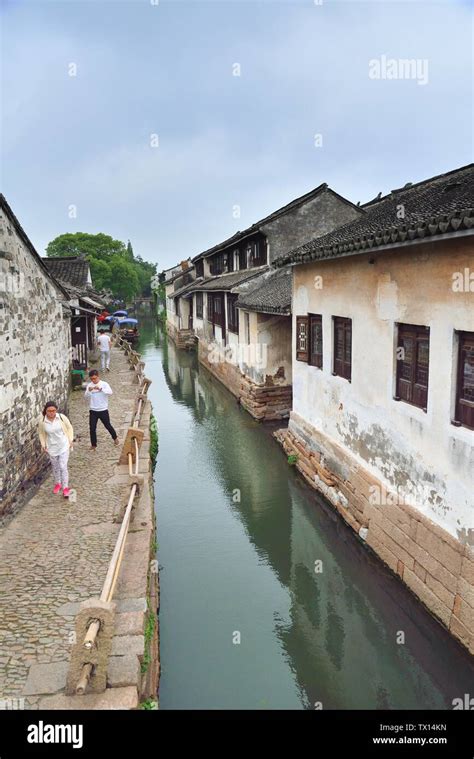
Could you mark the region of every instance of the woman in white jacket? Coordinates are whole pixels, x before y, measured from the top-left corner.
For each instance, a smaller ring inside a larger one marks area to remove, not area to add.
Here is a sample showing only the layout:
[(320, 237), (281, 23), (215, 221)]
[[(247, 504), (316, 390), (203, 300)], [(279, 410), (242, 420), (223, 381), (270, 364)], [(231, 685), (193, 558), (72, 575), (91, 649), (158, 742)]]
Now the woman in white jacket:
[(69, 453), (72, 448), (74, 432), (69, 420), (65, 415), (58, 413), (57, 404), (51, 401), (45, 405), (38, 423), (38, 433), (43, 450), (47, 452), (52, 465), (55, 483), (52, 493), (57, 494), (63, 489), (63, 496), (67, 498), (70, 493), (68, 477), (68, 463)]

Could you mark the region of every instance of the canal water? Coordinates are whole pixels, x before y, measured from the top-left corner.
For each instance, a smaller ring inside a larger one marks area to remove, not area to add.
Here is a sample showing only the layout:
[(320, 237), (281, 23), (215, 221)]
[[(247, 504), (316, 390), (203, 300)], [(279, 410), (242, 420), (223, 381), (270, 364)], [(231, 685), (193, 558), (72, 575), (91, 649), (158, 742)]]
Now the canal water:
[(141, 321), (141, 350), (152, 385), (149, 392), (159, 429), (159, 451), (155, 473), (155, 485), (161, 594), (160, 617), (161, 678), (159, 697), (160, 709), (452, 709), (452, 700), (472, 691), (474, 672), (471, 658), (367, 549), (333, 511), (292, 469), (268, 428), (256, 422), (238, 406), (234, 397), (198, 364), (196, 355), (178, 350), (152, 319)]

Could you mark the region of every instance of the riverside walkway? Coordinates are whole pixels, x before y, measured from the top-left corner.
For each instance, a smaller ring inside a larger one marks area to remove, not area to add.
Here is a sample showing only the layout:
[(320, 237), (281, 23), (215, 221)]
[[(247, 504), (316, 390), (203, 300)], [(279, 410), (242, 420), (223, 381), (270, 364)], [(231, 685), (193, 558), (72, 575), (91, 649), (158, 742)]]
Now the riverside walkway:
[[(76, 491), (75, 500), (52, 494), (53, 482), (51, 472), (35, 495), (10, 522), (0, 529), (0, 708), (72, 708), (72, 703), (79, 699), (90, 708), (114, 708), (114, 699), (120, 701), (120, 708), (135, 708), (136, 688), (124, 687), (136, 683), (140, 668), (139, 649), (143, 650), (143, 626), (146, 603), (147, 560), (132, 563), (127, 553), (136, 548), (140, 535), (129, 535), (121, 574), (114, 598), (118, 600), (116, 630), (128, 638), (114, 643), (112, 661), (117, 675), (113, 697), (108, 690), (107, 697), (95, 695), (64, 697), (63, 692), (74, 636), (74, 617), (82, 601), (100, 594), (120, 526), (113, 521), (126, 488), (117, 461), (122, 447), (116, 446), (102, 424), (98, 424), (98, 447), (96, 452), (89, 450), (88, 407), (82, 390), (71, 393), (69, 412), (76, 439), (69, 461), (70, 487)], [(131, 420), (137, 389), (136, 379), (123, 352), (113, 347), (110, 373), (104, 372), (103, 377), (114, 390), (109, 404), (111, 420), (122, 444), (125, 431)], [(144, 531), (141, 537), (145, 551), (148, 533)], [(149, 412), (142, 422), (149, 425)], [(134, 645), (130, 645), (130, 636), (134, 636)]]

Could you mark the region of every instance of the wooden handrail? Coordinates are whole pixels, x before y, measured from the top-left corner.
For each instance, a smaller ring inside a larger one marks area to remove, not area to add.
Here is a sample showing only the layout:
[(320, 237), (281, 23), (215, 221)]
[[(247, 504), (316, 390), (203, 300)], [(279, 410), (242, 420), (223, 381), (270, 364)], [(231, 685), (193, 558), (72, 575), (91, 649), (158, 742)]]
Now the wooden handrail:
[[(109, 565), (100, 597), (101, 602), (111, 603), (113, 596), (120, 569), (130, 522), (133, 503), (137, 490), (137, 483), (130, 485), (130, 493), (124, 516)], [(96, 619), (90, 622), (82, 645), (88, 650), (92, 650), (100, 630), (100, 621)], [(87, 662), (82, 668), (80, 677), (76, 687), (76, 695), (84, 695), (93, 671), (93, 665)], [(129, 475), (138, 474), (139, 466), (139, 450), (137, 438), (133, 437), (135, 448), (135, 462), (131, 453), (128, 454)], [(143, 398), (139, 398), (133, 426), (138, 429), (143, 403)], [(147, 395), (150, 380), (144, 380), (140, 388), (140, 395)], [(123, 348), (123, 339), (117, 335), (118, 346)]]

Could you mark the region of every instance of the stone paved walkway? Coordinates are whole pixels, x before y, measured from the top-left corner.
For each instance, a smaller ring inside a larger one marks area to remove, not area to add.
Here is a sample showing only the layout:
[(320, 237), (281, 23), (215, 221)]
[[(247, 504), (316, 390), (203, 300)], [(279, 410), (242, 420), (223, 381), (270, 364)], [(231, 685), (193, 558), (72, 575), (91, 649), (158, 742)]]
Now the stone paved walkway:
[[(7, 698), (22, 698), (30, 664), (69, 661), (74, 620), (71, 614), (71, 606), (100, 593), (119, 528), (113, 521), (114, 512), (124, 491), (124, 486), (112, 482), (113, 466), (117, 461), (121, 447), (115, 447), (105, 428), (99, 422), (97, 452), (89, 451), (88, 420), (88, 406), (82, 391), (74, 391), (71, 396), (69, 414), (77, 439), (69, 461), (70, 487), (76, 490), (76, 502), (70, 502), (61, 495), (54, 496), (52, 474), (48, 477), (39, 490), (10, 523), (0, 529), (0, 700)], [(131, 418), (137, 385), (124, 353), (115, 347), (112, 353), (111, 372), (104, 375), (114, 392), (109, 404), (111, 420), (121, 440)], [(35, 708), (39, 697), (25, 697), (25, 708)]]

